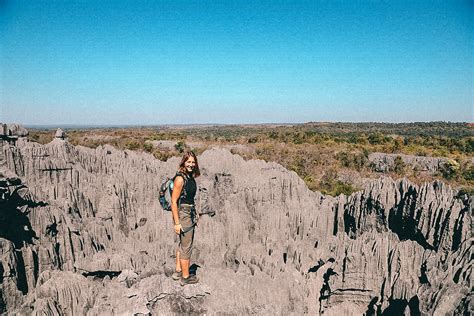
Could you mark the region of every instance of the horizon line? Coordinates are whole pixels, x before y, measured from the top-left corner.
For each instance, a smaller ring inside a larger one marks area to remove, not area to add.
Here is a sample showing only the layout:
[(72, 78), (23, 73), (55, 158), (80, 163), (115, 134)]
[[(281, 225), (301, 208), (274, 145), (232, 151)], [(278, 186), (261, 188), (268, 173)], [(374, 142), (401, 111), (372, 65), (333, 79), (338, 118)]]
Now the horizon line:
[(474, 122), (462, 121), (407, 121), (403, 122), (383, 121), (309, 121), (305, 122), (289, 122), (257, 123), (177, 123), (145, 124), (73, 124), (75, 123), (59, 124), (51, 123), (45, 124), (38, 124), (16, 123), (18, 122), (8, 123), (0, 122), (0, 124), (17, 124), (25, 127), (26, 128), (53, 128), (57, 127), (72, 128), (120, 128), (143, 127), (147, 128), (156, 127), (179, 127), (202, 126), (200, 127), (209, 126), (209, 127), (216, 126), (268, 126), (270, 125), (283, 126), (317, 124), (389, 124), (395, 125), (410, 124), (442, 123), (449, 124), (459, 124), (472, 125)]

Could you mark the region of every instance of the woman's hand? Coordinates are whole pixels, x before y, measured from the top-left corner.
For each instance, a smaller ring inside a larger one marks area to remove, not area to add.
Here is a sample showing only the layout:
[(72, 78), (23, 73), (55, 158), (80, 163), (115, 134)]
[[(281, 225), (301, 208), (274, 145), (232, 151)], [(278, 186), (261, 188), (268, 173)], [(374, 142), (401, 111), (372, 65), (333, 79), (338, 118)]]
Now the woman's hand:
[(182, 228), (181, 224), (176, 224), (178, 225), (174, 225), (174, 229), (175, 233), (179, 235), (181, 233), (182, 229)]

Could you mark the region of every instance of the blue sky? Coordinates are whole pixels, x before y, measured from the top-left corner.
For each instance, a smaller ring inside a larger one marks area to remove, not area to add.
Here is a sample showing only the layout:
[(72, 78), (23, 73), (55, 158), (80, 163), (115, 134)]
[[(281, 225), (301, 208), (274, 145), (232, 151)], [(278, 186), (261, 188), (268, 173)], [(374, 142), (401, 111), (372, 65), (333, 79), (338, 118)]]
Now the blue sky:
[(473, 121), (474, 9), (473, 1), (155, 1), (37, 1), (0, 0), (0, 121), (28, 124), (140, 124), (239, 123), (272, 123), (320, 121), (373, 121), (396, 122), (431, 121)]

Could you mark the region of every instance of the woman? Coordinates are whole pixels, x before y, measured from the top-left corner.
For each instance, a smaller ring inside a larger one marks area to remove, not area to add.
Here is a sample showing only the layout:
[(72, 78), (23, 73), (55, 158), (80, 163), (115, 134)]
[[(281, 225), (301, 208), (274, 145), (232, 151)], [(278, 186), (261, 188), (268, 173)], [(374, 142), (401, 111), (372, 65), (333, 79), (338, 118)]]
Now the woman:
[(194, 203), (194, 199), (197, 189), (196, 183), (194, 178), (198, 177), (200, 173), (199, 167), (196, 155), (192, 152), (186, 152), (183, 157), (179, 165), (179, 169), (174, 180), (173, 189), (171, 199), (171, 207), (174, 224), (174, 232), (179, 235), (180, 242), (176, 251), (176, 270), (171, 277), (175, 280), (181, 279), (181, 285), (198, 283), (198, 278), (194, 275), (189, 275), (190, 259), (193, 247), (194, 233), (194, 228), (197, 218)]

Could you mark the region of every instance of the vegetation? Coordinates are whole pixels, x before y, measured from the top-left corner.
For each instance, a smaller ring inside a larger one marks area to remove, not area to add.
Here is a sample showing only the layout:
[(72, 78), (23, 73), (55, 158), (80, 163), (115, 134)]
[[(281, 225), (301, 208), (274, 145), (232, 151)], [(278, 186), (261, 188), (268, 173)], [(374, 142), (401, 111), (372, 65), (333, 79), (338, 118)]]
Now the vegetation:
[[(436, 173), (432, 174), (414, 169), (408, 165), (398, 156), (386, 175), (396, 178), (407, 177), (414, 182), (419, 183), (436, 179), (441, 179), (468, 192), (474, 187), (474, 169), (473, 165), (474, 137), (473, 125), (465, 123), (432, 122), (428, 123), (403, 123), (399, 124), (377, 123), (312, 123), (293, 125), (224, 125), (177, 127), (168, 126), (132, 128), (76, 129), (66, 130), (70, 143), (94, 148), (107, 143), (121, 149), (143, 151), (154, 155), (157, 159), (164, 160), (190, 149), (198, 154), (216, 145), (229, 147), (232, 152), (240, 155), (247, 159), (262, 159), (268, 161), (275, 161), (298, 174), (306, 183), (311, 190), (318, 190), (324, 193), (334, 195), (351, 193), (359, 188), (363, 179), (378, 177), (379, 173), (375, 173), (368, 158), (370, 154), (376, 152), (434, 157), (444, 157), (449, 159)], [(37, 142), (44, 143), (50, 142), (55, 132), (51, 130), (30, 130), (30, 139)], [(167, 141), (171, 146), (158, 145)]]

